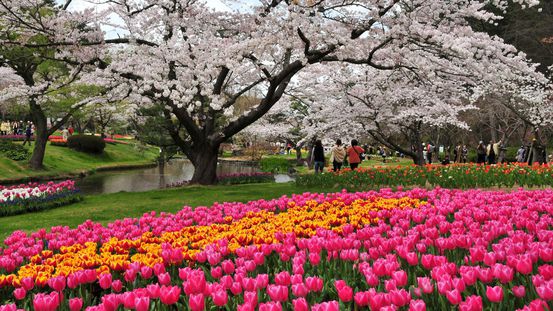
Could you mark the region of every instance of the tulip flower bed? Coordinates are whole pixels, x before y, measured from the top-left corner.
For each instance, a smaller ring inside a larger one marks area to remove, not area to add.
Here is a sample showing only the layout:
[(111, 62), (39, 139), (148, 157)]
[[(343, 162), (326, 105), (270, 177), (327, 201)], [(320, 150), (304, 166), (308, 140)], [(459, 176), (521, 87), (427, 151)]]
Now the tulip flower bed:
[(488, 165), (468, 164), (455, 164), (446, 166), (441, 165), (411, 166), (360, 168), (354, 171), (347, 169), (336, 172), (331, 172), (323, 174), (310, 174), (300, 175), (295, 179), (298, 185), (306, 187), (321, 186), (352, 190), (365, 190), (378, 188), (384, 186), (422, 186), (465, 189), (470, 188), (508, 187), (521, 186), (534, 187), (553, 186), (553, 167), (546, 165), (538, 165), (530, 166), (523, 164)]
[(6, 187), (0, 185), (0, 217), (42, 210), (65, 205), (79, 201), (81, 197), (79, 189), (75, 187), (74, 181), (68, 180), (59, 183), (49, 182), (45, 184), (31, 183), (22, 185)]
[(5, 241), (6, 247), (0, 251), (0, 301), (7, 302), (0, 310), (32, 309), (39, 310), (124, 310), (209, 310), (221, 308), (228, 310), (394, 310), (398, 309), (425, 310), (443, 310), (453, 308), (461, 310), (545, 310), (553, 300), (553, 216), (553, 190), (515, 191), (511, 193), (474, 190), (420, 189), (394, 192), (387, 189), (378, 192), (319, 194), (308, 193), (268, 201), (262, 200), (246, 203), (225, 203), (193, 209), (187, 207), (175, 214), (146, 214), (139, 219), (124, 219), (105, 226), (88, 221), (75, 229), (55, 226), (48, 234), (44, 229), (29, 235), (16, 231)]

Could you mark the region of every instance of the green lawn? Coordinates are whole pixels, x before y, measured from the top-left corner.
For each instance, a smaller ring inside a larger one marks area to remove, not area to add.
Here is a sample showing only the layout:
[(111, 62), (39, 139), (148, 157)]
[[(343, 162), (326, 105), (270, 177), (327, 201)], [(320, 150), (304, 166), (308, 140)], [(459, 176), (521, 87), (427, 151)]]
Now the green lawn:
[(216, 202), (230, 202), (235, 201), (246, 202), (251, 200), (277, 198), (283, 195), (312, 191), (321, 192), (325, 189), (311, 189), (299, 188), (293, 183), (278, 184), (273, 182), (264, 184), (251, 184), (227, 186), (192, 186), (188, 187), (144, 192), (126, 193), (127, 192), (103, 195), (86, 196), (82, 202), (50, 210), (34, 213), (0, 218), (0, 241), (3, 241), (5, 237), (15, 230), (34, 231), (41, 228), (49, 228), (53, 226), (64, 225), (75, 227), (88, 219), (105, 224), (114, 220), (127, 217), (140, 217), (144, 212), (155, 211), (176, 212), (186, 205), (194, 207), (199, 206), (209, 206)]
[(157, 148), (148, 148), (144, 151), (139, 151), (134, 144), (107, 144), (104, 153), (100, 155), (96, 155), (80, 152), (64, 147), (52, 146), (48, 143), (44, 160), (45, 170), (34, 171), (29, 168), (27, 161), (22, 161), (18, 162), (10, 160), (3, 156), (0, 156), (0, 181), (12, 180), (29, 177), (65, 175), (77, 174), (81, 172), (93, 170), (101, 168), (122, 166), (123, 165), (139, 165), (151, 163), (155, 159), (159, 152)]

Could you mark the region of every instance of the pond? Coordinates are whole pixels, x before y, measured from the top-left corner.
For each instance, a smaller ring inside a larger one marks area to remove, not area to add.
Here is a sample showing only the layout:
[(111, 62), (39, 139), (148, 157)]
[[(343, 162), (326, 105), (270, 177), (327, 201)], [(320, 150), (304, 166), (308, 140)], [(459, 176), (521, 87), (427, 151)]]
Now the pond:
[[(163, 167), (159, 166), (155, 167), (126, 170), (100, 172), (76, 180), (76, 184), (84, 194), (99, 194), (114, 193), (122, 191), (131, 192), (138, 192), (164, 188), (168, 185), (179, 182), (190, 180), (194, 171), (194, 167), (188, 160), (180, 159), (173, 159)], [(259, 168), (248, 163), (227, 161), (221, 161), (218, 165), (218, 175), (238, 173), (247, 173), (260, 172)], [(275, 175), (275, 182), (288, 182), (293, 180), (287, 175)]]

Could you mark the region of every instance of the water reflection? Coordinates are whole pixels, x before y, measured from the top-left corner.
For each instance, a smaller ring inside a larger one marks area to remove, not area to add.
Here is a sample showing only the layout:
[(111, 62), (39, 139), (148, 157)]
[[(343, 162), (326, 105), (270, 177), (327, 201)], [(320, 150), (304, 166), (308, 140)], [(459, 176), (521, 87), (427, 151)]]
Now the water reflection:
[[(137, 192), (163, 188), (167, 185), (182, 181), (190, 180), (195, 170), (189, 161), (180, 159), (175, 159), (162, 166), (121, 171), (101, 172), (83, 178), (77, 181), (77, 186), (86, 194), (92, 194), (113, 193), (122, 191), (133, 192)], [(251, 173), (260, 171), (257, 167), (241, 163), (229, 162), (225, 161), (218, 164), (218, 175), (222, 175), (236, 173)], [(288, 175), (276, 175), (276, 182), (287, 182), (292, 180)]]

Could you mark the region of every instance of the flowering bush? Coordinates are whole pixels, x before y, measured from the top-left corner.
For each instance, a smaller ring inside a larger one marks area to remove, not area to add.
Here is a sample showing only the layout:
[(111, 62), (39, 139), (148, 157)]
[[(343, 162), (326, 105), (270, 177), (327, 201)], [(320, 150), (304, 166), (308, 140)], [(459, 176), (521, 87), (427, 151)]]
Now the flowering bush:
[(62, 138), (49, 138), (50, 144), (54, 146), (67, 147), (68, 145), (67, 140), (66, 140)]
[(5, 187), (0, 185), (0, 216), (19, 214), (27, 212), (42, 210), (72, 203), (81, 199), (80, 191), (75, 186), (73, 180), (69, 180), (58, 183), (50, 182), (45, 184), (31, 183), (24, 185)]
[[(9, 135), (0, 135), (0, 140), (13, 141), (23, 141), (27, 138), (26, 137), (25, 135), (17, 135), (11, 134)], [(30, 139), (32, 141), (34, 141), (35, 138), (33, 134)]]
[(84, 305), (90, 310), (114, 310), (121, 308), (140, 310), (156, 309), (201, 310), (223, 307), (230, 310), (310, 310), (382, 309), (441, 310), (456, 307), (460, 310), (516, 310), (544, 310), (553, 299), (553, 236), (552, 225), (553, 191), (516, 191), (512, 193), (437, 189), (433, 190), (415, 189), (407, 192), (384, 190), (379, 192), (319, 194), (306, 193), (269, 201), (262, 200), (246, 203), (225, 203), (193, 209), (186, 207), (175, 215), (149, 213), (138, 219), (126, 219), (104, 226), (89, 221), (74, 229), (55, 226), (49, 234), (43, 229), (29, 236), (17, 231), (7, 238), (0, 259), (0, 301), (8, 301), (1, 311), (34, 306), (34, 310), (81, 310)]
[(256, 172), (252, 173), (239, 173), (223, 175), (218, 175), (217, 182), (224, 185), (236, 184), (259, 183), (274, 182), (274, 177), (272, 173), (264, 172)]
[(347, 169), (336, 172), (332, 172), (325, 174), (307, 174), (298, 176), (295, 181), (302, 186), (318, 186), (344, 188), (351, 190), (362, 190), (378, 188), (382, 186), (426, 186), (452, 188), (501, 187), (525, 186), (532, 187), (553, 186), (553, 167), (546, 165), (538, 165), (530, 166), (523, 164), (486, 165), (470, 164), (454, 164), (446, 166), (440, 165), (412, 166), (382, 167), (360, 168), (354, 171)]

